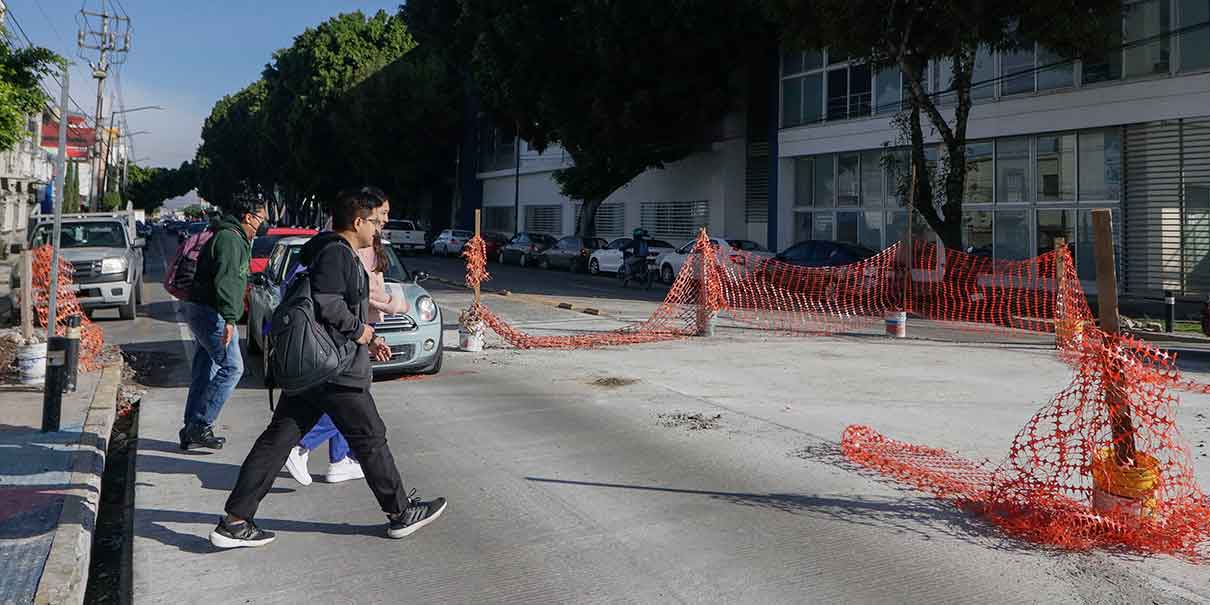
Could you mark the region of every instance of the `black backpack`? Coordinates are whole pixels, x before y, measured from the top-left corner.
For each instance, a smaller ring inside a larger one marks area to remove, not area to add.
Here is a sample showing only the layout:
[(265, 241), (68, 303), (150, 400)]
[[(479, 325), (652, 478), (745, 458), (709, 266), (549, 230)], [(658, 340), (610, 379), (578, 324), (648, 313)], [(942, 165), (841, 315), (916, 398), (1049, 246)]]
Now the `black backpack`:
[(267, 352), (273, 384), (288, 395), (299, 393), (323, 384), (348, 368), (352, 362), (359, 346), (354, 340), (347, 340), (343, 346), (337, 346), (325, 328), (317, 322), (311, 288), (309, 271), (305, 270), (294, 276), (272, 315), (270, 331), (271, 350)]

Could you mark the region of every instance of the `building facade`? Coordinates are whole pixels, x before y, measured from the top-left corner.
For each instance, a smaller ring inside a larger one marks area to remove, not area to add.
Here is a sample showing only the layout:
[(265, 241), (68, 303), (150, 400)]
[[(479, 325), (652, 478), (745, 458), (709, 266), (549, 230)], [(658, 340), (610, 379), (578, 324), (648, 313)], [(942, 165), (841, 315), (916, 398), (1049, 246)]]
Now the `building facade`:
[(40, 124), (37, 115), (28, 117), (25, 137), (13, 148), (0, 153), (0, 240), (6, 253), (11, 244), (23, 241), (28, 218), (35, 210), (53, 176), (53, 168), (50, 159), (37, 143)]

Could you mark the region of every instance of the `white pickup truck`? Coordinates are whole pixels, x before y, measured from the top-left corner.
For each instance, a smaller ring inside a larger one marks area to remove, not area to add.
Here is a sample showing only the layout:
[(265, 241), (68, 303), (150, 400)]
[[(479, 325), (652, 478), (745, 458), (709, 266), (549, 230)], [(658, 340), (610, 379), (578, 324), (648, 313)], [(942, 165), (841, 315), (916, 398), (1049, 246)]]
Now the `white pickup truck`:
[(414, 252), (426, 250), (425, 232), (417, 229), (413, 221), (409, 220), (389, 220), (383, 230), (383, 236), (393, 248), (403, 252)]

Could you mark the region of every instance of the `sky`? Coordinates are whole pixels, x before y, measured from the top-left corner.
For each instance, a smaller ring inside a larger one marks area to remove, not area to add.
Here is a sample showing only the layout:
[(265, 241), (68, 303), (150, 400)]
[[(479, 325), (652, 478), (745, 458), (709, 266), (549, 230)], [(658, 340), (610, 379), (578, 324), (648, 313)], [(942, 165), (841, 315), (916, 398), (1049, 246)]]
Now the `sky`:
[[(213, 104), (224, 95), (231, 94), (256, 80), (275, 50), (289, 46), (295, 36), (337, 14), (359, 10), (369, 15), (381, 9), (394, 13), (402, 0), (250, 0), (243, 2), (228, 0), (5, 0), (9, 10), (7, 27), (23, 42), (15, 21), (35, 45), (49, 48), (75, 62), (70, 73), (72, 98), (91, 116), (96, 109), (96, 83), (86, 62), (80, 58), (76, 44), (80, 9), (86, 7), (96, 13), (105, 5), (113, 13), (130, 15), (132, 36), (131, 47), (124, 64), (112, 66), (105, 84), (107, 120), (111, 95), (119, 91), (125, 108), (159, 104), (165, 109), (125, 113), (130, 132), (145, 130), (150, 133), (133, 137), (134, 158), (142, 165), (174, 167), (192, 158), (200, 140), (201, 127)], [(47, 81), (58, 102), (58, 83)]]

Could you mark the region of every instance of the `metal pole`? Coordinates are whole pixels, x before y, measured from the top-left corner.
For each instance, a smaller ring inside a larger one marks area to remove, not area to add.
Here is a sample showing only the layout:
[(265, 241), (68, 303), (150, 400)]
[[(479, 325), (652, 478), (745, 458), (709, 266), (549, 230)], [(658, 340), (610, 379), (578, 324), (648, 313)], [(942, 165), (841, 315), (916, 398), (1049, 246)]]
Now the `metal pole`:
[(65, 385), (64, 381), (66, 338), (56, 336), (49, 339), (47, 344), (46, 373), (44, 388), (43, 410), (41, 432), (56, 432), (60, 430), (62, 398)]
[(1165, 332), (1170, 333), (1174, 332), (1175, 316), (1175, 298), (1174, 293), (1170, 290), (1165, 290), (1164, 293), (1165, 315)]
[(81, 318), (77, 313), (67, 319), (67, 326), (65, 344), (64, 385), (66, 390), (73, 392), (77, 390), (77, 384), (80, 340), (81, 336)]
[(33, 295), (32, 280), (33, 276), (32, 263), (32, 253), (27, 246), (23, 246), (21, 257), (22, 268), (21, 295), (21, 314), (22, 336), (26, 344), (30, 344), (33, 336)]
[(59, 262), (62, 210), (62, 206), (65, 195), (66, 139), (68, 124), (69, 74), (68, 66), (64, 64), (60, 110), (60, 124), (58, 142), (58, 153), (55, 182), (56, 193), (53, 202), (54, 221), (53, 225), (51, 266), (48, 287), (48, 306), (47, 321), (48, 341), (56, 334), (57, 310), (57, 294), (59, 274)]

